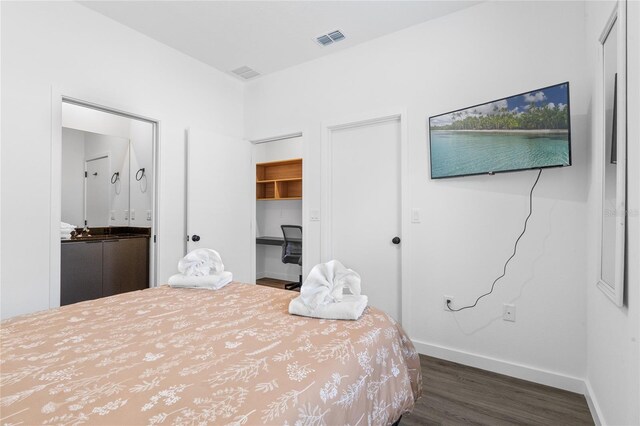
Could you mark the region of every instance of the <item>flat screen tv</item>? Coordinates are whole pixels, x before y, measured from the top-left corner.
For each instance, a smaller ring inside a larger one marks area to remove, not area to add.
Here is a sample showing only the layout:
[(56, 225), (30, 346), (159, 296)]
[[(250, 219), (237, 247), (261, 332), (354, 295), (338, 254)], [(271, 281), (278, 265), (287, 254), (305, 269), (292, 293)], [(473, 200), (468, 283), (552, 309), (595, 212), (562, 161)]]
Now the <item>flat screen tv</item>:
[(429, 118), (429, 128), (431, 171), (431, 178), (435, 179), (565, 166), (571, 166), (571, 139), (569, 82), (534, 90), (505, 98), (434, 116)]

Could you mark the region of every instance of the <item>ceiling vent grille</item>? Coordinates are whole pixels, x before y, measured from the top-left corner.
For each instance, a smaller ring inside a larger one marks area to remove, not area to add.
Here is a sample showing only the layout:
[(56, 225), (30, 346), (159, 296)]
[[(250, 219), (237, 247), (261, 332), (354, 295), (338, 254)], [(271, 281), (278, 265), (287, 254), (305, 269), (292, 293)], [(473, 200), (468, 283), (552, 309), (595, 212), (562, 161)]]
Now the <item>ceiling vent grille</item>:
[(323, 46), (326, 46), (336, 42), (344, 40), (346, 38), (344, 34), (339, 30), (335, 30), (330, 32), (327, 34), (320, 35), (315, 38), (316, 42)]
[(247, 66), (243, 66), (232, 71), (232, 73), (245, 80), (247, 80), (255, 77), (260, 75), (260, 73), (254, 70)]

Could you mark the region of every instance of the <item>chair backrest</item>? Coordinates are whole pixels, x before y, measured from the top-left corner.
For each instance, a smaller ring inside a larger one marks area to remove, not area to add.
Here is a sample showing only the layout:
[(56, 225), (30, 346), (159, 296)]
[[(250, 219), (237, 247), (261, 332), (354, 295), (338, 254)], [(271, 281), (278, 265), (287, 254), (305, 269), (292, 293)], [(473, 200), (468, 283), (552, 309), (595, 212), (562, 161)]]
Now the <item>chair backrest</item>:
[(302, 226), (294, 225), (281, 225), (282, 230), (285, 243), (290, 242), (301, 242), (302, 236)]
[(298, 225), (281, 225), (284, 239), (284, 243), (282, 247), (282, 254), (281, 259), (283, 263), (299, 264), (302, 254), (302, 227)]

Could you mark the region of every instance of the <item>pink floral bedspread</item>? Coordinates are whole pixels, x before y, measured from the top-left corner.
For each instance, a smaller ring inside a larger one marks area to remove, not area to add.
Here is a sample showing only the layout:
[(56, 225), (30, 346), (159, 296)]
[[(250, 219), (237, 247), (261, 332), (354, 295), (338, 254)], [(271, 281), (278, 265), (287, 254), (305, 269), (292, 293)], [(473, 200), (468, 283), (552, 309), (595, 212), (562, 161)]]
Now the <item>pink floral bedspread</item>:
[(292, 316), (287, 313), (288, 303), (297, 293), (258, 286), (233, 283), (217, 291), (162, 287), (124, 294), (6, 320), (1, 323), (0, 380), (0, 417), (3, 425), (19, 424), (192, 425), (208, 424), (241, 425), (345, 425), (390, 424), (412, 408), (421, 391), (421, 377), (418, 353), (398, 323), (379, 310), (369, 307), (358, 321), (322, 320)]

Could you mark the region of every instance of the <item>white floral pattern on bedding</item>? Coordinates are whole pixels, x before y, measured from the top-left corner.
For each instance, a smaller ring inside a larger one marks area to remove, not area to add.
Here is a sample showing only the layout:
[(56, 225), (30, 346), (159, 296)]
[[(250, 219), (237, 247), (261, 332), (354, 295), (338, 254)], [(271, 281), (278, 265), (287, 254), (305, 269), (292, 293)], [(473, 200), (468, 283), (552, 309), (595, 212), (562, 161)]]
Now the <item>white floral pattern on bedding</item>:
[(292, 316), (287, 313), (288, 303), (297, 293), (234, 282), (220, 290), (155, 288), (77, 304), (7, 320), (1, 323), (0, 380), (0, 417), (3, 425), (33, 424), (152, 425), (253, 425), (258, 424), (300, 426), (338, 425), (384, 425), (392, 423), (412, 408), (421, 391), (421, 374), (418, 354), (401, 327), (392, 318), (370, 306), (358, 321), (322, 320)]

